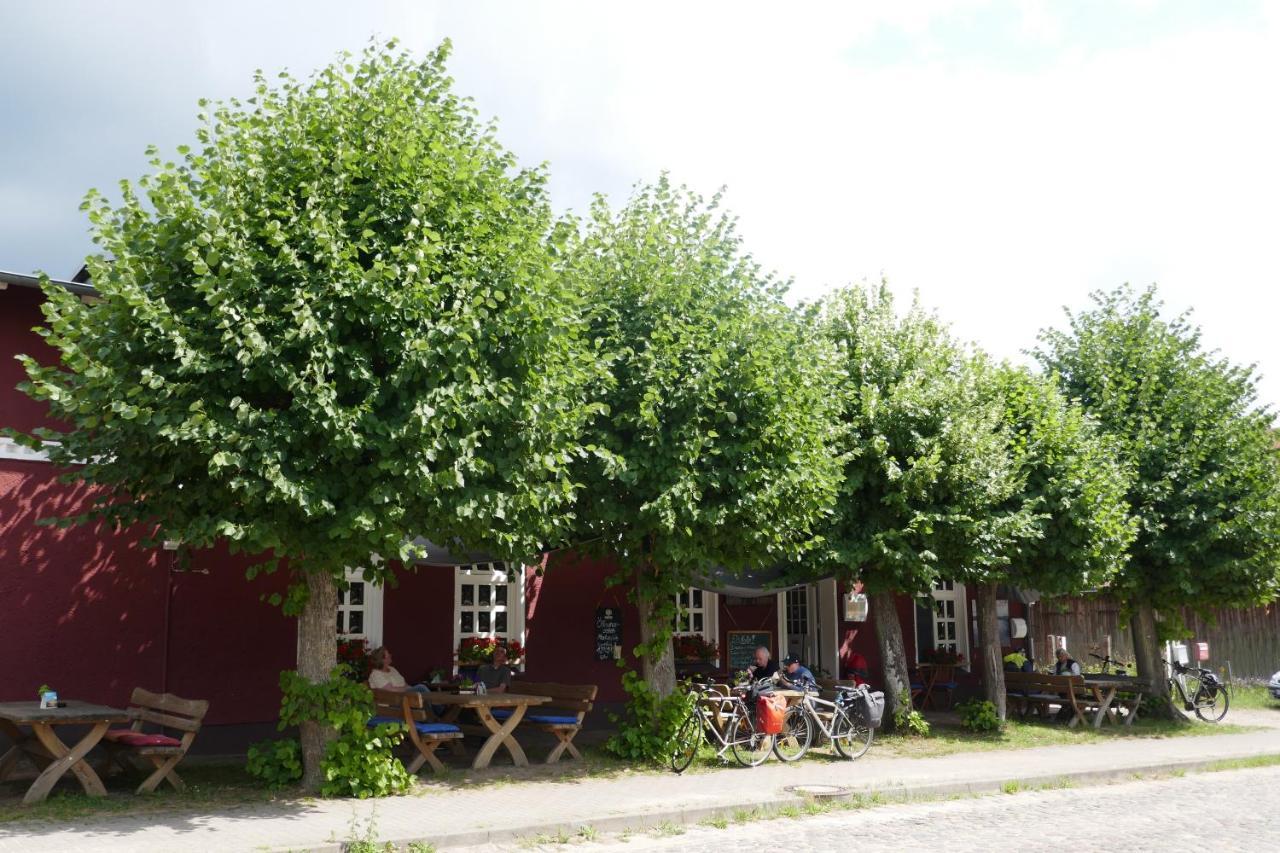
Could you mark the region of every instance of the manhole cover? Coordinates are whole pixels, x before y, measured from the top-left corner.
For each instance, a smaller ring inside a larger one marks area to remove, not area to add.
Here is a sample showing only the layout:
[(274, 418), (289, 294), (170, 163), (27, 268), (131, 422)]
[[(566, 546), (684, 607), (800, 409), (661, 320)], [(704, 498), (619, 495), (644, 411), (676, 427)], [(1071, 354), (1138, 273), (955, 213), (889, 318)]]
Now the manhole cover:
[(785, 787), (785, 791), (814, 799), (822, 799), (848, 796), (852, 791), (845, 787), (830, 785), (798, 785)]

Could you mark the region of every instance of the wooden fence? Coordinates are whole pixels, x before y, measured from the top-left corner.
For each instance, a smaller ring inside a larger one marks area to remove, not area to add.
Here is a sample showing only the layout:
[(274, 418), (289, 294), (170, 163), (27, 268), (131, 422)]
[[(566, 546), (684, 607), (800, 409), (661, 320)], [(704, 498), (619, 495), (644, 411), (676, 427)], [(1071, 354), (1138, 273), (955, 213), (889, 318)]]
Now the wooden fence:
[[(1209, 642), (1211, 658), (1208, 665), (1226, 671), (1229, 661), (1231, 674), (1240, 679), (1265, 679), (1280, 669), (1280, 600), (1262, 607), (1218, 610), (1207, 620), (1189, 611), (1183, 613), (1187, 642)], [(1041, 649), (1047, 635), (1067, 636), (1067, 648), (1082, 665), (1096, 662), (1087, 655), (1096, 648), (1098, 654), (1103, 654), (1109, 636), (1113, 657), (1132, 661), (1133, 647), (1129, 623), (1121, 618), (1119, 602), (1106, 596), (1049, 598), (1034, 607), (1034, 627), (1037, 649)], [(1049, 663), (1049, 655), (1038, 651), (1038, 665)]]

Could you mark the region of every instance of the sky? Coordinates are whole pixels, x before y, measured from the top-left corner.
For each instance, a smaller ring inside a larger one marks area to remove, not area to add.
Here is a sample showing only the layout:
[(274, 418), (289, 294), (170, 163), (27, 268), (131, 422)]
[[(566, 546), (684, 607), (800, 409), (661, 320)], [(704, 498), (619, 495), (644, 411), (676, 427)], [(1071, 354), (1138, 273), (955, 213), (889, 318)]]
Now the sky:
[(254, 68), (304, 74), (377, 36), (422, 52), (450, 37), (457, 90), (499, 121), (500, 139), (526, 163), (548, 162), (556, 207), (582, 212), (597, 191), (621, 204), (633, 186), (663, 172), (707, 195), (724, 186), (748, 247), (765, 265), (794, 280), (792, 299), (807, 301), (842, 283), (885, 280), (906, 300), (915, 292), (963, 337), (1003, 359), (1024, 360), (1040, 328), (1064, 325), (1064, 308), (1085, 309), (1092, 290), (1156, 283), (1171, 312), (1193, 309), (1207, 345), (1260, 370), (1262, 403), (1280, 405), (1280, 2), (1235, 2), (914, 0), (910, 3), (590, 2), (240, 2), (57, 2), (0, 4), (0, 269), (70, 276), (91, 248), (79, 202), (90, 186), (111, 193), (119, 180), (144, 173), (146, 144), (169, 150), (193, 139), (197, 99), (247, 94)]

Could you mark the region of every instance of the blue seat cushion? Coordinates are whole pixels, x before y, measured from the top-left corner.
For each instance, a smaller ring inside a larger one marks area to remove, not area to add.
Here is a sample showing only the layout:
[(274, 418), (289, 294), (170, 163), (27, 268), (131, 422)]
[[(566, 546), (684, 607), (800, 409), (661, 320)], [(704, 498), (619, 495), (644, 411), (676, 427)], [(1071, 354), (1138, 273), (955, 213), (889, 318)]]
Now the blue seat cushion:
[(578, 719), (576, 715), (531, 714), (533, 715), (528, 715), (523, 719), (536, 723), (555, 725), (578, 725)]
[[(459, 727), (451, 724), (441, 723), (415, 722), (414, 726), (419, 734), (439, 734), (460, 732)], [(370, 727), (384, 723), (388, 723), (404, 725), (404, 719), (385, 716), (376, 716), (367, 721)]]
[(917, 682), (910, 682), (910, 688), (914, 690), (920, 690), (924, 689), (924, 684)]
[(513, 711), (510, 709), (498, 708), (500, 709), (492, 709), (491, 714), (495, 719), (502, 720), (508, 719), (512, 715)]

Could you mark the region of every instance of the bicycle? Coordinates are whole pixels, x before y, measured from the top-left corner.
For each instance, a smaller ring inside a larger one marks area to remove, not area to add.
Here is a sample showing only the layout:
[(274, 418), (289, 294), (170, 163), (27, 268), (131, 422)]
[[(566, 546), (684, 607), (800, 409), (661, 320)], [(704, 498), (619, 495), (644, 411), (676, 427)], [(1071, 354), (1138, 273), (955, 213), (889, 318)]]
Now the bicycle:
[(1162, 659), (1162, 663), (1171, 666), (1173, 673), (1169, 680), (1171, 694), (1176, 690), (1182, 701), (1184, 710), (1193, 712), (1202, 720), (1209, 722), (1218, 722), (1225, 716), (1229, 707), (1229, 694), (1226, 686), (1212, 670), (1185, 665), (1176, 661), (1170, 664)]
[(1110, 655), (1103, 656), (1090, 652), (1089, 656), (1100, 661), (1102, 668), (1102, 674), (1110, 674), (1111, 666), (1116, 668), (1115, 675), (1127, 675), (1127, 668), (1132, 664), (1111, 658)]
[(815, 737), (827, 737), (839, 755), (852, 761), (867, 753), (874, 737), (874, 730), (854, 704), (867, 687), (863, 686), (837, 686), (835, 702), (820, 698), (812, 691), (805, 691), (800, 701), (788, 709), (783, 721), (783, 731), (774, 738), (773, 752), (783, 762), (793, 762), (804, 756), (810, 748)]
[(738, 763), (748, 767), (757, 766), (767, 760), (772, 748), (773, 737), (757, 730), (754, 709), (754, 700), (761, 690), (772, 687), (772, 682), (767, 679), (755, 683), (735, 685), (727, 695), (719, 692), (714, 685), (692, 684), (691, 692), (696, 694), (696, 704), (677, 730), (670, 763), (673, 770), (679, 774), (689, 767), (703, 742), (717, 747), (716, 758), (723, 758), (726, 751), (731, 752)]

